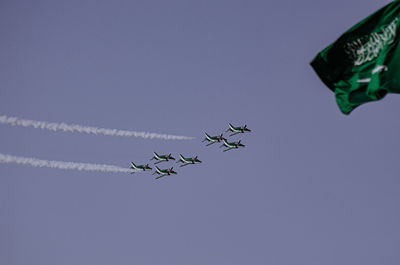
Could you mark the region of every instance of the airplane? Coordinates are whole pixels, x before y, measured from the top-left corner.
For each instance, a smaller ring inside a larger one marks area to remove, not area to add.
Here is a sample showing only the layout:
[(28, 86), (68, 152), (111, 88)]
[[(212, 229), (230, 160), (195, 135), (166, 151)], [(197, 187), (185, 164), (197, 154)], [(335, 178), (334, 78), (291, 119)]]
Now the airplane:
[(156, 171), (151, 175), (158, 174), (160, 175), (155, 178), (158, 179), (165, 176), (173, 174), (177, 174), (178, 173), (173, 170), (173, 167), (172, 167), (169, 169), (161, 169), (156, 166), (155, 165)]
[(239, 133), (251, 132), (251, 130), (247, 128), (247, 125), (236, 127), (234, 127), (230, 122), (229, 125), (229, 129), (225, 131), (228, 132), (230, 131), (234, 133), (228, 136), (231, 136), (235, 135)]
[(186, 158), (182, 156), (184, 155), (179, 154), (180, 158), (180, 160), (175, 163), (177, 163), (182, 162), (183, 164), (179, 166), (181, 167), (191, 164), (201, 163), (203, 162), (199, 160), (197, 156), (196, 156), (192, 158)]
[[(149, 170), (153, 170), (151, 169), (153, 168), (149, 167), (149, 164), (143, 165), (137, 165), (133, 163), (135, 162), (131, 162), (131, 167), (129, 168), (136, 170), (140, 170), (144, 171)], [(136, 172), (132, 172), (131, 174), (135, 173)]]
[(171, 153), (167, 155), (159, 155), (155, 152), (153, 152), (154, 156), (149, 160), (153, 160), (154, 159), (159, 160), (153, 164), (157, 164), (160, 163), (164, 161), (174, 160), (176, 159), (172, 157)]
[(230, 150), (233, 149), (238, 149), (240, 147), (245, 147), (245, 145), (241, 144), (241, 140), (240, 140), (237, 142), (232, 142), (230, 143), (225, 140), (223, 140), (223, 145), (220, 146), (220, 148), (224, 147), (224, 146), (228, 148), (222, 151), (225, 152)]
[(221, 142), (223, 140), (228, 140), (222, 136), (224, 135), (222, 134), (213, 137), (211, 136), (206, 133), (205, 134), (206, 136), (202, 142), (206, 141), (211, 142), (206, 145), (207, 146), (208, 146), (217, 142)]

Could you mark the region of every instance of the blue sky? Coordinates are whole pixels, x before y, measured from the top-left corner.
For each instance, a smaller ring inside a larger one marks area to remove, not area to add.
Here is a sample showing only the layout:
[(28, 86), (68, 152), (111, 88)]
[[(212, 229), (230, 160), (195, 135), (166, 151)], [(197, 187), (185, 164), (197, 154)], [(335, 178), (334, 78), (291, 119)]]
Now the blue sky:
[[(399, 95), (389, 95), (381, 101), (361, 106), (349, 116), (341, 115), (330, 90), (323, 85), (309, 65), (313, 57), (351, 26), (387, 3), (372, 0), (336, 1), (319, 0), (287, 1), (39, 1), (3, 1), (0, 5), (0, 114), (29, 119), (82, 124), (100, 127), (194, 136), (193, 141), (170, 141), (123, 138), (46, 131), (0, 125), (0, 153), (54, 160), (109, 164), (128, 167), (130, 162), (147, 163), (153, 152), (198, 155), (203, 164), (179, 168), (178, 175), (156, 180), (149, 173), (132, 175), (70, 171), (5, 164), (0, 164), (0, 263), (13, 264), (260, 264), (290, 265), (301, 264), (347, 264), (358, 265), (393, 264), (400, 259), (399, 173), (399, 123), (400, 99)], [(232, 138), (242, 140), (247, 148), (223, 153), (217, 146), (205, 147), (201, 142), (204, 130), (214, 135), (226, 130), (229, 122), (237, 125), (247, 123), (253, 133)]]

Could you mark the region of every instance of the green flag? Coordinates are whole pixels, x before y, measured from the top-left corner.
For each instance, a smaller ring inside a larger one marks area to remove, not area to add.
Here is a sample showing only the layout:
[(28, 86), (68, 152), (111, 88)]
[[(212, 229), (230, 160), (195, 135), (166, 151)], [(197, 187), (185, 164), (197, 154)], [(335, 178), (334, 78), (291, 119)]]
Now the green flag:
[(388, 93), (400, 93), (400, 52), (399, 37), (400, 33), (399, 29), (400, 21), (400, 0), (397, 0), (380, 9), (354, 26), (343, 34), (339, 39), (330, 45), (318, 54), (311, 63), (311, 65), (321, 79), (335, 94), (336, 100), (340, 109), (344, 114), (348, 114), (361, 104), (382, 99)]

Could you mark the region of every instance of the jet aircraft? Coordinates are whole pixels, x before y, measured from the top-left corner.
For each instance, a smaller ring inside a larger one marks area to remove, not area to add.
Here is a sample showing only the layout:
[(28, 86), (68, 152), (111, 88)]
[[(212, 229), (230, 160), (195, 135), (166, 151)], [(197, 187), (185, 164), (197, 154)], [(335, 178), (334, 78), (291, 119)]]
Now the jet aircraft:
[(197, 156), (196, 156), (192, 158), (186, 158), (182, 156), (184, 155), (179, 154), (180, 158), (180, 160), (176, 163), (182, 162), (183, 164), (179, 166), (181, 167), (191, 164), (201, 163), (203, 162), (199, 160)]
[(230, 122), (229, 125), (229, 129), (225, 131), (228, 132), (230, 132), (228, 131), (234, 132), (228, 136), (232, 136), (237, 134), (240, 133), (251, 132), (251, 130), (247, 128), (247, 125), (236, 127), (234, 127)]
[(158, 179), (165, 176), (173, 174), (177, 174), (178, 173), (173, 170), (173, 167), (172, 167), (169, 169), (161, 169), (156, 166), (155, 165), (156, 170), (152, 175), (156, 174), (160, 175), (155, 178)]
[(224, 146), (228, 148), (222, 151), (225, 152), (230, 150), (233, 149), (238, 149), (240, 147), (245, 147), (245, 145), (241, 144), (241, 140), (240, 140), (237, 142), (232, 142), (230, 143), (225, 140), (223, 140), (223, 145), (220, 146), (220, 148), (224, 147)]
[(222, 134), (218, 135), (213, 137), (209, 135), (206, 132), (205, 134), (206, 136), (202, 142), (206, 141), (210, 142), (205, 146), (207, 146), (211, 145), (217, 142), (220, 142), (224, 140), (228, 140), (222, 136), (224, 135)]
[(171, 153), (167, 155), (159, 155), (155, 152), (153, 152), (154, 156), (149, 160), (154, 160), (152, 159), (159, 160), (153, 164), (157, 164), (160, 163), (164, 161), (174, 160), (176, 159), (172, 157)]
[[(140, 170), (144, 171), (149, 170), (153, 170), (151, 169), (153, 168), (149, 167), (149, 164), (143, 165), (137, 165), (133, 163), (135, 162), (131, 162), (131, 167), (129, 168), (136, 170)], [(132, 174), (134, 173), (133, 171)]]

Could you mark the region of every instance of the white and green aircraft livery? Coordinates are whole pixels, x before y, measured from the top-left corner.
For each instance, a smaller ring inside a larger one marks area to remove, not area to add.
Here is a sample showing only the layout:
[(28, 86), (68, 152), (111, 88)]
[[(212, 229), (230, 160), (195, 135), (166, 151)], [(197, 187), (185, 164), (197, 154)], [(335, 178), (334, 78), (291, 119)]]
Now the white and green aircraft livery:
[(232, 136), (240, 133), (251, 132), (251, 130), (247, 128), (247, 125), (237, 127), (233, 126), (230, 122), (229, 124), (229, 129), (225, 132), (229, 132), (230, 131), (234, 133), (230, 134), (230, 136)]
[[(179, 154), (179, 159), (174, 158), (171, 153), (161, 155), (153, 151), (153, 157), (149, 160), (156, 160), (154, 164), (155, 170), (152, 175), (159, 175), (155, 178), (157, 179), (173, 174), (177, 174), (177, 172), (173, 170), (173, 167), (169, 168), (161, 169), (155, 165), (164, 162), (174, 160), (179, 160), (175, 163), (180, 163), (179, 167), (183, 167), (188, 165), (192, 165), (202, 163), (202, 161), (198, 159), (198, 155), (191, 157), (185, 157), (181, 154)], [(246, 146), (239, 141), (230, 142), (224, 137), (223, 133), (215, 136), (212, 136), (205, 132), (205, 138), (201, 141), (206, 143), (206, 147), (216, 143), (223, 143), (219, 148), (224, 148), (223, 152), (225, 152), (234, 149), (238, 149)], [(251, 132), (251, 130), (247, 128), (247, 125), (236, 127), (229, 123), (229, 128), (226, 132), (231, 132), (230, 136), (232, 136), (241, 133)], [(131, 161), (131, 169), (133, 170), (132, 174), (141, 171), (148, 171), (153, 169), (148, 164), (144, 164), (138, 165)]]
[(167, 155), (159, 155), (155, 152), (153, 152), (154, 156), (149, 160), (154, 160), (152, 159), (159, 160), (153, 164), (157, 164), (162, 162), (171, 160), (175, 160), (176, 159), (172, 157), (171, 153)]
[(228, 148), (222, 151), (225, 152), (230, 150), (233, 149), (238, 149), (240, 147), (245, 147), (245, 145), (241, 144), (241, 141), (240, 140), (236, 142), (232, 142), (230, 143), (225, 140), (223, 140), (223, 145), (220, 146), (220, 148), (224, 147)]
[(213, 144), (217, 142), (220, 142), (224, 140), (228, 140), (222, 136), (224, 135), (222, 134), (215, 136), (211, 136), (206, 133), (205, 134), (206, 136), (202, 142), (208, 141), (209, 142), (206, 146), (212, 145)]
[(155, 165), (156, 170), (152, 175), (156, 174), (160, 175), (155, 178), (158, 179), (165, 176), (173, 174), (177, 174), (178, 173), (173, 170), (173, 167), (172, 167), (169, 169), (161, 169), (156, 166)]
[[(138, 170), (146, 171), (147, 170), (152, 170), (152, 168), (148, 165), (150, 164), (142, 165), (137, 165), (133, 162), (131, 162), (131, 169)], [(132, 173), (134, 173), (133, 171)]]
[(197, 156), (196, 156), (192, 158), (185, 158), (183, 155), (179, 154), (180, 160), (176, 162), (178, 163), (182, 162), (183, 164), (179, 166), (181, 167), (191, 164), (201, 163), (203, 162), (199, 160)]

